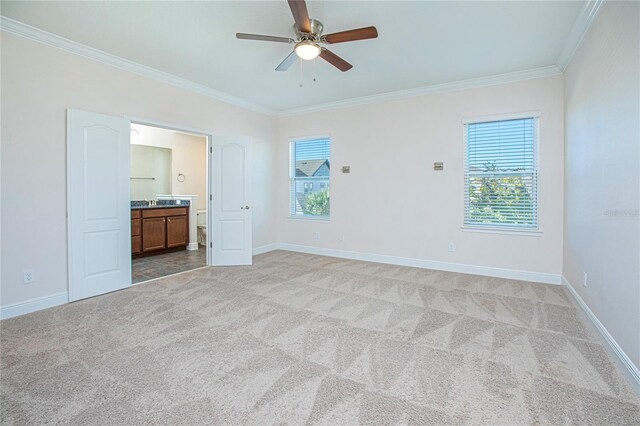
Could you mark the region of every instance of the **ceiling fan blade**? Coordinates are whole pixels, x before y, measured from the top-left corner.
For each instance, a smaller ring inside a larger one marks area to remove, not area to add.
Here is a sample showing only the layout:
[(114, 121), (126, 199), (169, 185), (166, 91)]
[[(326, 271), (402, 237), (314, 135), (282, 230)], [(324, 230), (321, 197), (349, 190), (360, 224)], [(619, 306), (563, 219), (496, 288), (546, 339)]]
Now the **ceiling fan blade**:
[(255, 40), (264, 41), (280, 42), (287, 43), (293, 43), (294, 41), (293, 39), (286, 37), (271, 36), (263, 35), (252, 34), (242, 33), (236, 33), (236, 37), (239, 39)]
[(350, 30), (329, 34), (324, 36), (323, 39), (328, 43), (332, 44), (352, 41), (376, 38), (378, 37), (378, 33), (376, 28), (373, 26)]
[(288, 3), (294, 18), (297, 27), (301, 32), (310, 33), (311, 29), (307, 8), (304, 0), (288, 0)]
[(353, 66), (337, 55), (325, 48), (323, 48), (319, 56), (343, 72), (350, 70)]
[(293, 63), (297, 61), (297, 55), (294, 50), (276, 67), (275, 71), (284, 71), (288, 70)]

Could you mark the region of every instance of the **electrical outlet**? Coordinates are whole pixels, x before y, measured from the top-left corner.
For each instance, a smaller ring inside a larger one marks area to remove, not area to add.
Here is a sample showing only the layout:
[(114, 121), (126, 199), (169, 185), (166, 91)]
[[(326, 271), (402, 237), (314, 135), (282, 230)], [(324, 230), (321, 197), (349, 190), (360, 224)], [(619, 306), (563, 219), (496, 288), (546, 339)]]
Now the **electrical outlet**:
[(585, 272), (583, 272), (583, 286), (586, 287), (587, 287), (587, 273)]
[(23, 271), (23, 282), (24, 284), (28, 284), (34, 282), (35, 280), (35, 273), (33, 269), (27, 269)]
[(450, 242), (448, 245), (448, 251), (451, 252), (455, 252), (455, 246), (453, 242)]
[(315, 232), (315, 238), (316, 240), (320, 240), (320, 232)]

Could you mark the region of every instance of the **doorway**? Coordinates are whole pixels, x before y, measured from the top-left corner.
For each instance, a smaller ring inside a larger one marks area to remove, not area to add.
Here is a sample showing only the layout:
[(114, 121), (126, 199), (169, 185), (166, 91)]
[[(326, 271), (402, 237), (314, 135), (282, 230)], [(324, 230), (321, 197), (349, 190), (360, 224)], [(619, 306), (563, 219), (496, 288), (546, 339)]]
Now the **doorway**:
[(208, 207), (208, 163), (209, 139), (206, 135), (191, 131), (132, 122), (130, 141), (131, 156), (130, 191), (131, 213), (132, 255), (131, 282), (135, 284), (206, 266), (209, 258)]
[[(166, 124), (73, 109), (67, 111), (67, 243), (69, 300), (74, 301), (126, 288), (132, 286), (132, 251), (167, 250), (164, 254), (191, 247), (191, 243), (197, 243), (197, 233), (191, 240), (188, 222), (198, 223), (197, 204), (186, 203), (183, 194), (175, 194), (171, 184), (156, 190), (145, 200), (147, 209), (131, 209), (131, 177), (156, 177), (154, 176), (131, 176), (131, 125), (149, 126), (178, 133), (206, 138), (205, 166), (206, 186), (204, 204), (206, 229), (205, 259), (204, 266), (252, 265), (252, 207), (249, 202), (250, 192), (251, 138), (244, 136), (224, 136)], [(172, 170), (169, 177), (179, 182), (188, 179), (186, 173)], [(160, 163), (167, 163), (167, 156), (159, 152), (152, 156)], [(150, 233), (145, 239), (145, 220)], [(172, 206), (159, 209), (161, 205)], [(169, 194), (158, 194), (167, 190)]]

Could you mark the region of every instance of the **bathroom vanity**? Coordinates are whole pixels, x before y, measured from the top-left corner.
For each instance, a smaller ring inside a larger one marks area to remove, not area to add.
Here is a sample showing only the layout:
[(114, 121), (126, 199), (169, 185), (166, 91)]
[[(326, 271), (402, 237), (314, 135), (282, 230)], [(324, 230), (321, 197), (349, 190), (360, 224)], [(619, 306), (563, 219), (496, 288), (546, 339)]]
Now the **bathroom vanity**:
[(166, 204), (153, 206), (147, 205), (131, 205), (131, 223), (132, 255), (136, 257), (155, 254), (170, 251), (186, 249), (189, 242), (189, 205)]

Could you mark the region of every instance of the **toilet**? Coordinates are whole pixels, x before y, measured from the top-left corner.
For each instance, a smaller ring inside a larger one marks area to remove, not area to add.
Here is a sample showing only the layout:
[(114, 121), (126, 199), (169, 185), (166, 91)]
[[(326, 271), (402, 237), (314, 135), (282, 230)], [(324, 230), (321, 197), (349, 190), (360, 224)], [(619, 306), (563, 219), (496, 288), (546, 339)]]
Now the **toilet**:
[(199, 245), (206, 246), (207, 238), (206, 230), (207, 218), (206, 210), (197, 210), (197, 241)]

